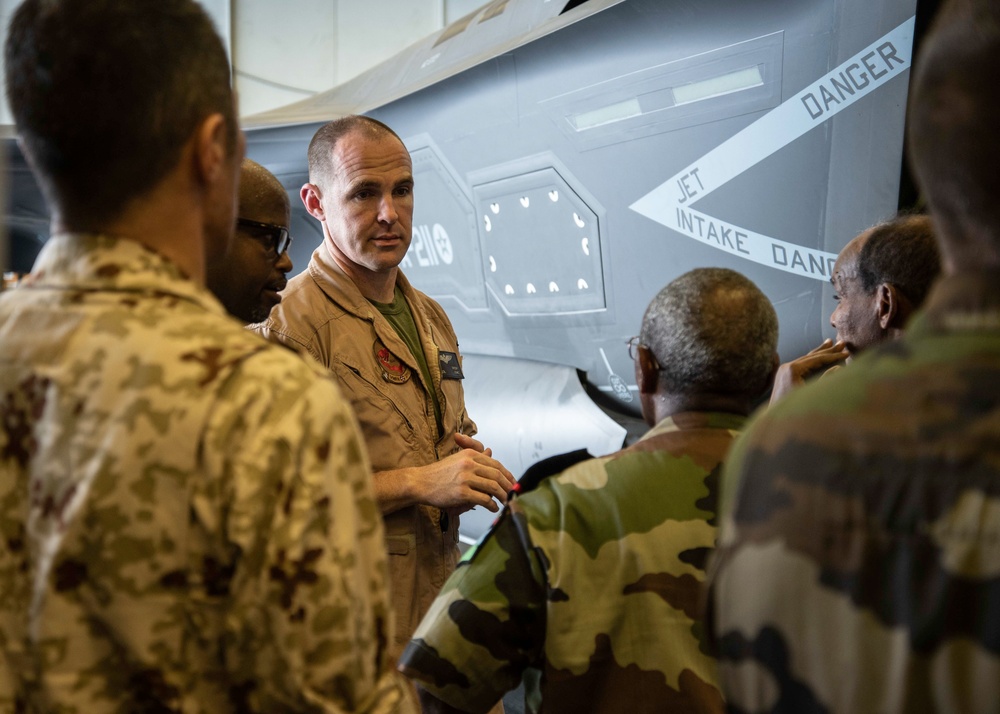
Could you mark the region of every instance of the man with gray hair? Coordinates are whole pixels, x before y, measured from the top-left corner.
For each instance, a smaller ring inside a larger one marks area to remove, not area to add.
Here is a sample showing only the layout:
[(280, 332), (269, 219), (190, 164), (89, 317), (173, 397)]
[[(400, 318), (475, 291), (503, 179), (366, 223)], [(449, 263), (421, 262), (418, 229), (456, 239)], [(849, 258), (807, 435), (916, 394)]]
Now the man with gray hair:
[(837, 305), (830, 317), (831, 326), (837, 331), (836, 341), (828, 339), (806, 355), (781, 365), (776, 376), (771, 399), (772, 404), (813, 375), (823, 373), (883, 342), (899, 339), (911, 316), (921, 307), (941, 269), (940, 257), (930, 216), (917, 214), (902, 214), (864, 231), (851, 240), (838, 255), (831, 280)]
[(751, 281), (729, 269), (696, 269), (674, 280), (655, 297), (645, 313), (640, 336), (630, 341), (644, 417), (652, 429), (632, 446), (606, 457), (582, 460), (583, 452), (549, 460), (563, 467), (574, 460), (579, 462), (546, 479), (544, 461), (522, 478), (495, 526), (465, 558), (439, 595), (401, 659), (400, 670), (420, 683), (425, 710), (484, 712), (506, 692), (524, 681), (528, 711), (565, 712), (651, 711), (722, 712), (725, 706), (717, 688), (716, 663), (704, 647), (698, 604), (705, 563), (715, 544), (718, 475), (721, 462), (757, 399), (767, 391), (777, 363), (777, 318), (771, 303)]

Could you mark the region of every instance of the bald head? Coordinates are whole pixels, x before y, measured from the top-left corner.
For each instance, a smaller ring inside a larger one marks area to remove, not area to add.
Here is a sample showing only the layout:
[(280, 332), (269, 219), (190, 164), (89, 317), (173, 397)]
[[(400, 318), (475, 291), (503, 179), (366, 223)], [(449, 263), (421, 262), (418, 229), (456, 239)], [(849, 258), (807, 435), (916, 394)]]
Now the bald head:
[(278, 250), (280, 236), (290, 229), (290, 203), (287, 192), (277, 178), (261, 165), (251, 159), (244, 159), (241, 168), (237, 229), (224, 260), (207, 266), (206, 281), (209, 288), (219, 299), (228, 312), (245, 323), (255, 323), (265, 319), (274, 305), (281, 301), (279, 293), (285, 286), (287, 273), (294, 267), (286, 249)]
[[(264, 210), (270, 214), (290, 215), (290, 201), (286, 191), (278, 179), (262, 165), (246, 157), (242, 162), (239, 189), (239, 217), (255, 219), (250, 215)], [(287, 218), (282, 224), (288, 226)]]
[(916, 61), (908, 116), (910, 161), (930, 207), (938, 231), (944, 271), (949, 273), (1000, 268), (1000, 171), (1000, 144), (995, 133), (1000, 110), (1000, 6), (995, 0), (952, 0), (941, 9)]

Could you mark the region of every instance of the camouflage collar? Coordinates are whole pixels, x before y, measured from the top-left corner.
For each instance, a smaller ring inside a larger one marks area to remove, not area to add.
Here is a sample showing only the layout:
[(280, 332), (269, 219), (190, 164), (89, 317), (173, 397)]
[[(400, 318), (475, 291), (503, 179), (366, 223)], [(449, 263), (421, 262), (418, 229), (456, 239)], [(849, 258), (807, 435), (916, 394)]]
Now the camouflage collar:
[(641, 437), (640, 441), (658, 436), (667, 433), (687, 430), (712, 428), (738, 431), (743, 429), (748, 417), (732, 413), (714, 412), (701, 412), (690, 411), (676, 413), (665, 418), (658, 423), (649, 431)]
[(43, 247), (30, 275), (26, 280), (25, 287), (40, 287), (88, 291), (104, 291), (166, 294), (195, 303), (212, 312), (224, 313), (222, 306), (207, 289), (196, 284), (182, 272), (178, 266), (159, 254), (133, 240), (90, 234), (59, 234), (50, 238)]

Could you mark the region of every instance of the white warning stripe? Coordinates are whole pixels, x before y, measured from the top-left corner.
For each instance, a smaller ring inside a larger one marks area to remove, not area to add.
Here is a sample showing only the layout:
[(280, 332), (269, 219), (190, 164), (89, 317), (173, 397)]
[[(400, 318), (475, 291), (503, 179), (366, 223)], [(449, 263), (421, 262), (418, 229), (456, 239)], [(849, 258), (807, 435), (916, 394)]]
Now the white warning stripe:
[[(715, 247), (779, 269), (822, 280), (831, 277), (826, 267), (835, 255), (774, 239), (712, 218), (691, 208), (694, 203), (837, 114), (842, 110), (906, 71), (911, 66), (914, 22), (912, 17), (685, 168), (631, 205), (631, 209), (663, 225)], [(710, 224), (719, 235), (717, 240), (706, 236)], [(729, 242), (722, 237), (723, 227), (728, 229)], [(742, 243), (737, 245), (736, 234), (742, 236)]]
[(705, 244), (749, 260), (782, 270), (823, 280), (830, 278), (837, 255), (779, 240), (745, 229), (709, 216), (695, 209), (678, 206), (675, 210), (674, 220), (664, 224), (669, 227)]

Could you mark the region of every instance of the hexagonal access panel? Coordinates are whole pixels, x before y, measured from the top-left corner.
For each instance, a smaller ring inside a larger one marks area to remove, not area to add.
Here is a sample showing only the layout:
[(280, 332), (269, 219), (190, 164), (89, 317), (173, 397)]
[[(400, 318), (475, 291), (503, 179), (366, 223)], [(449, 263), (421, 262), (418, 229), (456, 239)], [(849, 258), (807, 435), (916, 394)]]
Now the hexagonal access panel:
[(602, 310), (607, 307), (602, 259), (600, 224), (598, 214), (572, 186), (566, 171), (551, 166), (475, 185), (473, 190), (486, 286), (510, 315), (551, 315)]
[(410, 247), (400, 266), (415, 286), (436, 299), (453, 298), (468, 309), (484, 309), (488, 306), (482, 272), (482, 261), (471, 200), (434, 144), (411, 150), (415, 187), (415, 195), (412, 239)]

